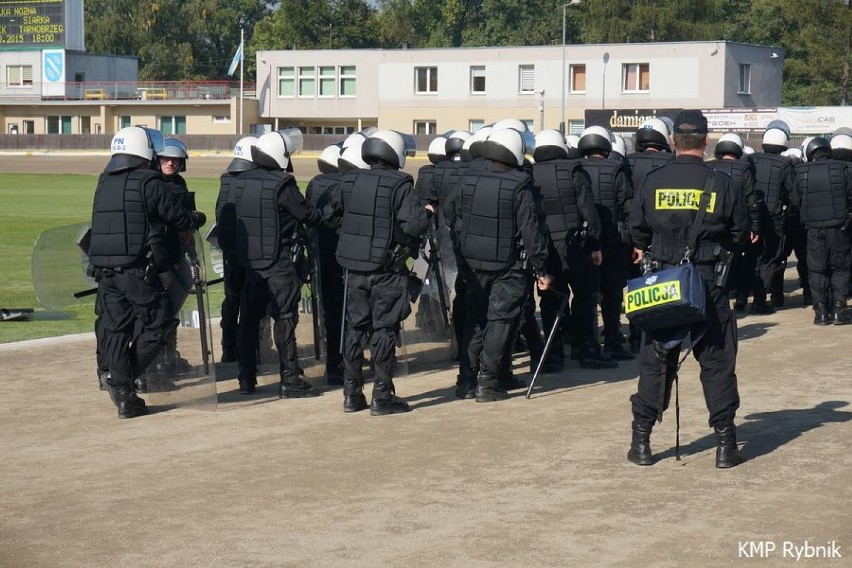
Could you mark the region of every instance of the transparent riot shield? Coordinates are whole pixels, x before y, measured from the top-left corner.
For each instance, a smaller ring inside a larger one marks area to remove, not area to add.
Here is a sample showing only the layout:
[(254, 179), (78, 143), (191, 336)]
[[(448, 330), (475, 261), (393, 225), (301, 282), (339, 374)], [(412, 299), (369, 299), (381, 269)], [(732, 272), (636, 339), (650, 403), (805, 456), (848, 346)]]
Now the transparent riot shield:
[(413, 273), (423, 285), (417, 290), (412, 290), (413, 296), (412, 315), (404, 323), (402, 330), (404, 349), (409, 373), (433, 367), (438, 361), (450, 361), (453, 353), (453, 333), (449, 313), (450, 297), (444, 281), (438, 255), (432, 256), (428, 242), (423, 255), (414, 262)]
[(32, 275), (34, 291), (38, 302), (47, 309), (64, 309), (77, 305), (94, 305), (97, 283), (88, 275), (89, 261), (87, 254), (90, 229), (89, 222), (48, 229), (40, 234), (35, 241), (32, 254)]
[(185, 298), (182, 306), (173, 305), (181, 300), (171, 300), (176, 316), (180, 321), (175, 333), (166, 337), (166, 344), (157, 359), (148, 366), (140, 383), (141, 391), (146, 392), (149, 404), (156, 406), (187, 407), (204, 410), (216, 410), (217, 400), (215, 368), (213, 357), (209, 302), (207, 291), (208, 281), (206, 255), (204, 241), (196, 231), (191, 242), (185, 247), (186, 257), (173, 271), (162, 276), (169, 298)]

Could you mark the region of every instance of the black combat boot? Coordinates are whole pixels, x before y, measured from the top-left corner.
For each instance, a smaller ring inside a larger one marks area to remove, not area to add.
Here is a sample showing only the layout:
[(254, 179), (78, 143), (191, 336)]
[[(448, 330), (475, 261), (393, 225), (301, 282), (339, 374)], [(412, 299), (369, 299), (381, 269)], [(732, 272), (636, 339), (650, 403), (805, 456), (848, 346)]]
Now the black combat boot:
[(820, 302), (814, 304), (814, 320), (813, 322), (815, 325), (826, 326), (831, 324), (831, 320), (827, 309), (824, 303)]
[(580, 367), (584, 369), (610, 369), (618, 367), (618, 362), (612, 359), (606, 355), (601, 353), (597, 347), (593, 346), (581, 347), (578, 353), (578, 359), (580, 363)]
[(628, 461), (637, 465), (646, 466), (654, 464), (652, 452), (650, 446), (650, 439), (653, 423), (644, 423), (634, 420), (632, 424), (632, 439), (630, 448), (627, 454)]
[(315, 388), (309, 383), (300, 377), (305, 373), (300, 369), (294, 370), (284, 370), (281, 374), (280, 391), (279, 398), (309, 398), (319, 396), (321, 391)]
[(622, 343), (615, 340), (606, 340), (604, 347), (604, 353), (611, 359), (617, 361), (625, 361), (634, 359), (634, 355), (629, 351), (625, 349)]
[(238, 377), (239, 393), (243, 395), (250, 395), (254, 393), (256, 389), (257, 381), (256, 377), (252, 376), (247, 377)]
[(118, 419), (127, 419), (148, 414), (148, 410), (144, 401), (138, 397), (132, 388), (128, 385), (123, 383), (115, 386), (111, 384), (107, 384), (107, 390), (111, 398), (118, 410)]
[(457, 377), (457, 380), (455, 392), (456, 397), (462, 399), (471, 399), (475, 398), (476, 380), (469, 377), (464, 377), (460, 373)]
[(411, 410), (409, 404), (403, 399), (395, 395), (391, 395), (386, 398), (373, 398), (370, 407), (370, 414), (373, 416), (378, 416), (408, 412)]
[(835, 325), (846, 325), (852, 323), (852, 316), (848, 310), (845, 302), (841, 301), (835, 301), (833, 304), (830, 316), (830, 321)]
[(730, 424), (723, 426), (718, 426), (714, 427), (717, 439), (717, 444), (715, 468), (731, 468), (740, 464), (744, 461), (741, 453), (737, 445), (736, 436), (736, 428), (734, 424)]
[(221, 363), (227, 363), (236, 362), (238, 359), (237, 353), (235, 348), (231, 346), (227, 347), (223, 345), (220, 360)]
[(366, 409), (370, 407), (363, 392), (362, 388), (358, 388), (354, 393), (344, 395), (343, 411), (346, 413), (358, 412)]
[(477, 385), (475, 392), (475, 399), (477, 403), (482, 403), (506, 400), (509, 396), (507, 391), (501, 387), (493, 388), (485, 387), (481, 385)]
[(757, 315), (769, 315), (774, 314), (776, 310), (764, 299), (761, 301), (753, 301), (750, 309), (750, 313)]

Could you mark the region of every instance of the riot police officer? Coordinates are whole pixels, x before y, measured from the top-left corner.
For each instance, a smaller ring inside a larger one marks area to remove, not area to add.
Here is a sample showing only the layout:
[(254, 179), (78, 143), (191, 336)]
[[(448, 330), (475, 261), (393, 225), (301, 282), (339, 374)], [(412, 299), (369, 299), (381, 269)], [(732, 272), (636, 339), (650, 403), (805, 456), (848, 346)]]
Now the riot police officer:
[[(220, 190), (216, 201), (217, 245), (222, 250), (223, 260), (223, 273), (224, 295), (221, 307), (222, 353), (221, 362), (237, 362), (237, 333), (239, 317), (240, 299), (245, 280), (245, 270), (237, 260), (236, 250), (237, 217), (236, 212), (237, 198), (241, 193), (248, 176), (243, 174), (259, 167), (251, 161), (251, 147), (258, 142), (255, 136), (248, 136), (240, 139), (235, 145), (233, 151), (233, 158), (226, 170), (220, 177)], [(252, 394), (254, 385), (248, 381), (244, 394)]]
[(427, 152), (427, 156), (429, 163), (424, 165), (419, 169), (415, 183), (415, 192), (420, 199), (424, 202), (435, 200), (435, 191), (433, 185), (434, 169), (437, 164), (448, 160), (445, 148), (447, 140), (447, 135), (442, 135), (435, 138), (431, 141)]
[[(326, 341), (326, 384), (331, 385), (343, 385), (343, 361), (341, 351), (341, 328), (343, 304), (343, 271), (335, 257), (339, 237), (337, 231), (333, 228), (321, 223), (309, 231), (309, 245), (312, 250), (312, 260), (314, 264), (312, 278), (319, 276), (319, 286), (314, 286), (315, 291), (319, 292), (322, 303), (322, 320)], [(306, 197), (313, 207), (322, 210), (331, 199), (333, 189), (339, 185), (342, 179), (338, 166), (341, 150), (338, 145), (330, 145), (323, 150), (317, 162), (320, 174), (311, 179), (306, 190)]]
[[(631, 204), (630, 223), (637, 263), (649, 248), (653, 258), (665, 267), (676, 265), (684, 258), (702, 194), (710, 178), (716, 186), (697, 234), (697, 243), (690, 256), (704, 280), (707, 294), (706, 319), (702, 329), (691, 327), (696, 341), (692, 351), (701, 366), (700, 376), (710, 417), (709, 422), (717, 437), (716, 468), (734, 467), (742, 461), (736, 442), (734, 418), (739, 402), (735, 369), (737, 345), (736, 319), (731, 315), (726, 291), (714, 282), (714, 269), (723, 250), (733, 251), (744, 243), (749, 228), (743, 198), (736, 193), (728, 176), (714, 171), (702, 161), (707, 139), (707, 120), (699, 110), (683, 110), (675, 119), (673, 140), (676, 156), (673, 161), (649, 173)], [(637, 393), (632, 396), (633, 434), (628, 460), (639, 465), (653, 464), (650, 436), (654, 421), (668, 405), (671, 385), (668, 380), (677, 364), (680, 346), (665, 350), (658, 336), (645, 333), (640, 354), (640, 374)], [(695, 336), (703, 330), (700, 339)]]
[(483, 159), (480, 167), (466, 172), (459, 185), (447, 201), (444, 211), (448, 223), (453, 231), (461, 259), (469, 269), (466, 319), (463, 344), (467, 345), (467, 355), (460, 360), (460, 388), (475, 388), (474, 395), (477, 402), (491, 402), (507, 399), (508, 393), (500, 384), (501, 367), (527, 297), (526, 262), (532, 268), (541, 289), (547, 289), (551, 281), (545, 270), (547, 255), (547, 238), (539, 219), (533, 199), (532, 180), (518, 169), (524, 162), (525, 145), (521, 133), (511, 128), (494, 128), (476, 149)]
[(726, 133), (720, 139), (713, 150), (716, 160), (712, 162), (713, 169), (730, 176), (735, 191), (743, 197), (747, 208), (749, 218), (750, 238), (743, 252), (738, 258), (738, 265), (734, 271), (736, 281), (731, 283), (735, 294), (735, 310), (744, 311), (748, 296), (753, 284), (759, 290), (764, 290), (756, 272), (757, 257), (759, 252), (757, 248), (763, 223), (769, 216), (762, 193), (754, 187), (754, 167), (750, 160), (744, 157), (744, 145), (741, 137), (734, 133)]
[[(342, 218), (336, 258), (345, 271), (347, 292), (345, 311), (346, 329), (344, 337), (344, 412), (355, 412), (369, 408), (373, 416), (406, 412), (411, 409), (405, 400), (395, 395), (393, 367), (399, 325), (411, 312), (408, 293), (409, 277), (406, 261), (418, 252), (420, 239), (428, 227), (427, 211), (431, 211), (431, 206), (423, 207), (414, 193), (412, 176), (400, 171), (405, 164), (406, 146), (404, 138), (396, 131), (378, 130), (369, 136), (361, 145), (361, 156), (371, 168), (349, 170), (332, 196), (329, 219)], [(363, 391), (364, 383), (363, 370), (364, 351), (369, 341), (375, 374), (371, 403), (369, 407)]]
[(239, 384), (241, 393), (250, 394), (256, 385), (257, 362), (255, 349), (260, 322), (267, 312), (267, 305), (272, 303), (273, 336), (279, 359), (280, 398), (301, 398), (317, 396), (321, 393), (300, 376), (304, 373), (299, 366), (295, 332), (302, 285), (307, 275), (307, 265), (303, 254), (306, 239), (304, 225), (316, 225), (320, 220), (320, 214), (301, 194), (292, 175), (285, 170), (291, 169), (290, 156), (296, 149), (295, 141), (279, 130), (262, 135), (251, 148), (252, 162), (260, 167), (239, 174), (242, 185), (236, 208), (237, 229), (235, 243), (237, 260), (246, 271), (245, 282), (241, 298), (238, 332)]
[(601, 221), (602, 261), (600, 268), (601, 313), (603, 324), (605, 354), (616, 360), (629, 360), (634, 356), (623, 347), (620, 317), (623, 293), (630, 264), (630, 252), (625, 243), (628, 200), (632, 198), (633, 190), (628, 170), (623, 160), (608, 158), (612, 148), (610, 132), (604, 128), (594, 126), (586, 129), (580, 137), (578, 148), (583, 158), (582, 163), (591, 180), (592, 190)]
[(807, 162), (795, 166), (796, 188), (792, 195), (792, 203), (801, 210), (802, 220), (807, 231), (809, 279), (813, 298), (814, 324), (820, 325), (852, 323), (846, 308), (850, 269), (850, 234), (852, 230), (852, 170), (847, 163), (831, 159), (832, 151), (829, 140), (817, 136), (809, 142), (805, 150)]
[[(759, 262), (759, 269), (764, 287), (770, 291), (772, 306), (779, 307), (784, 304), (783, 285), (783, 276), (786, 260), (792, 249), (796, 251), (798, 272), (803, 290), (804, 304), (811, 305), (811, 295), (807, 281), (807, 264), (804, 243), (804, 237), (797, 211), (790, 208), (789, 197), (794, 185), (793, 163), (780, 154), (789, 148), (789, 127), (782, 121), (773, 121), (764, 132), (762, 140), (762, 151), (752, 154), (751, 159), (755, 166), (755, 188), (763, 193), (770, 217), (763, 235), (763, 254)], [(769, 313), (773, 311), (767, 302), (765, 290), (755, 288), (752, 309), (756, 313)]]
[[(570, 311), (574, 332), (572, 341), (581, 355), (581, 365), (590, 368), (611, 366), (610, 362), (601, 358), (597, 347), (596, 330), (597, 281), (594, 268), (601, 264), (601, 223), (595, 204), (590, 181), (579, 160), (568, 158), (568, 149), (562, 134), (556, 130), (545, 130), (536, 135), (536, 147), (534, 152), (533, 179), (541, 194), (542, 208), (546, 215), (546, 223), (552, 245), (549, 273), (555, 277), (550, 290), (541, 293), (540, 303), (542, 323), (546, 334), (553, 328), (559, 306), (563, 304), (563, 297), (570, 292), (572, 297)], [(557, 328), (547, 359), (558, 363), (564, 360), (561, 329)]]
[(131, 418), (148, 413), (144, 401), (135, 394), (135, 380), (156, 357), (165, 344), (167, 335), (175, 330), (178, 323), (166, 295), (155, 259), (163, 253), (151, 249), (162, 246), (160, 241), (151, 237), (157, 226), (164, 226), (177, 233), (200, 228), (206, 221), (204, 214), (187, 207), (180, 194), (171, 190), (155, 166), (156, 153), (164, 148), (162, 134), (157, 131), (140, 127), (130, 127), (118, 130), (111, 142), (112, 156), (99, 180), (94, 195), (91, 238), (88, 253), (93, 273), (98, 283), (96, 307), (98, 322), (95, 328), (100, 357), (108, 371), (105, 378), (106, 387), (118, 411), (118, 418)]

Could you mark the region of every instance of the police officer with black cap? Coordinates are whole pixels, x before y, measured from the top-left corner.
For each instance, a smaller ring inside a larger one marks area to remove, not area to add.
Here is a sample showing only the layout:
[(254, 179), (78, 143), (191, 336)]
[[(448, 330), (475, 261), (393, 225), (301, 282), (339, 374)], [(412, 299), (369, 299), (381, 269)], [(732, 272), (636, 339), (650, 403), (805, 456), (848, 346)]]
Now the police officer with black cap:
[[(596, 336), (597, 279), (593, 277), (595, 267), (601, 264), (601, 223), (595, 204), (590, 181), (579, 160), (568, 158), (568, 149), (564, 138), (558, 130), (545, 130), (537, 134), (532, 170), (534, 183), (540, 190), (542, 208), (546, 215), (546, 223), (553, 246), (549, 273), (553, 274), (554, 280), (550, 290), (542, 293), (540, 302), (542, 323), (546, 334), (552, 329), (563, 299), (558, 293), (572, 295), (570, 312), (574, 331), (573, 342), (582, 355), (581, 365), (590, 368), (599, 368), (610, 364), (598, 352)], [(563, 361), (561, 329), (557, 328), (547, 359), (558, 362)]]
[[(344, 412), (357, 412), (370, 407), (370, 414), (376, 416), (407, 412), (411, 409), (405, 400), (395, 395), (393, 368), (399, 325), (411, 312), (408, 289), (409, 273), (406, 261), (417, 254), (421, 237), (428, 228), (428, 212), (432, 211), (431, 205), (424, 207), (414, 193), (412, 176), (401, 171), (406, 159), (406, 141), (399, 132), (379, 129), (370, 135), (361, 145), (361, 154), (370, 169), (354, 169), (347, 171), (323, 213), (331, 223), (340, 218), (340, 237), (336, 254), (339, 264), (347, 271), (346, 282), (347, 292), (345, 310), (346, 331), (343, 340), (344, 362)], [(363, 375), (364, 351), (369, 342), (375, 374), (371, 404), (367, 405)]]
[[(737, 346), (736, 320), (731, 314), (726, 290), (715, 283), (715, 268), (723, 250), (733, 251), (745, 242), (748, 232), (748, 221), (743, 198), (734, 189), (729, 177), (714, 171), (702, 161), (707, 139), (707, 120), (699, 110), (684, 110), (677, 115), (674, 125), (674, 147), (677, 155), (672, 162), (650, 172), (631, 203), (630, 226), (635, 247), (634, 258), (638, 263), (647, 250), (664, 267), (675, 266), (684, 259), (701, 196), (710, 177), (715, 186), (697, 235), (697, 244), (690, 254), (705, 282), (707, 294), (706, 321), (702, 324), (704, 332), (693, 346), (693, 353), (701, 367), (700, 376), (709, 413), (709, 422), (717, 437), (716, 467), (726, 468), (741, 464), (742, 457), (737, 446), (734, 419), (739, 402), (735, 369)], [(652, 334), (646, 333), (640, 355), (640, 374), (637, 393), (632, 396), (633, 434), (628, 460), (639, 465), (653, 464), (650, 436), (654, 421), (668, 405), (671, 385), (667, 383), (667, 367), (677, 364), (679, 346), (658, 355), (658, 343)], [(702, 330), (692, 327), (694, 336)], [(663, 384), (667, 388), (661, 397)]]
[(162, 134), (157, 131), (135, 126), (121, 129), (114, 136), (111, 144), (112, 156), (99, 180), (94, 195), (91, 238), (88, 253), (93, 273), (98, 283), (96, 307), (98, 322), (95, 327), (99, 356), (108, 370), (105, 377), (106, 387), (117, 408), (119, 418), (130, 418), (147, 414), (146, 404), (135, 393), (135, 380), (156, 357), (165, 344), (167, 335), (173, 332), (178, 324), (162, 283), (152, 247), (161, 246), (151, 236), (155, 225), (165, 226), (177, 233), (200, 228), (206, 221), (204, 214), (189, 208), (178, 192), (172, 191), (155, 165), (156, 153), (164, 148)]
[(467, 355), (460, 360), (460, 389), (473, 390), (477, 403), (505, 400), (509, 395), (500, 383), (501, 368), (504, 364), (504, 354), (510, 347), (514, 331), (527, 297), (526, 263), (532, 268), (540, 289), (546, 290), (552, 281), (545, 271), (547, 256), (547, 238), (534, 203), (532, 181), (529, 176), (518, 169), (523, 163), (526, 145), (520, 132), (511, 128), (494, 128), (481, 143), (482, 166), (467, 172), (448, 201), (444, 211), (448, 223), (454, 232), (457, 245), (464, 262), (469, 268), (466, 321), (463, 344), (468, 346)]
[(806, 145), (805, 152), (807, 162), (795, 166), (796, 188), (791, 197), (793, 205), (800, 208), (803, 223), (807, 231), (807, 251), (810, 285), (813, 298), (814, 324), (821, 325), (852, 323), (852, 319), (846, 307), (850, 273), (850, 235), (852, 231), (852, 169), (847, 163), (832, 159), (832, 150), (829, 140), (817, 136)]
[(244, 172), (240, 177), (242, 187), (236, 209), (236, 232), (235, 248), (238, 261), (246, 270), (245, 284), (241, 295), (240, 318), (238, 329), (239, 386), (241, 394), (251, 394), (256, 386), (257, 356), (255, 348), (261, 319), (267, 315), (267, 305), (272, 304), (273, 336), (279, 358), (280, 398), (302, 398), (318, 396), (321, 392), (302, 378), (303, 372), (299, 366), (295, 333), (302, 285), (307, 275), (307, 264), (303, 254), (306, 239), (304, 225), (315, 225), (321, 220), (319, 213), (301, 194), (291, 173), (290, 155), (297, 150), (295, 141), (286, 133), (274, 130), (261, 136), (251, 148), (252, 162), (260, 167)]
[[(237, 217), (236, 207), (247, 179), (252, 176), (244, 174), (258, 168), (251, 160), (251, 148), (257, 141), (257, 137), (249, 136), (240, 139), (234, 146), (232, 160), (220, 178), (220, 188), (215, 208), (217, 225), (216, 229), (217, 245), (222, 250), (224, 295), (221, 307), (222, 353), (220, 362), (233, 362), (238, 360), (237, 335), (241, 294), (245, 283), (245, 269), (238, 261), (236, 254)], [(253, 384), (246, 383), (245, 395), (253, 392)]]

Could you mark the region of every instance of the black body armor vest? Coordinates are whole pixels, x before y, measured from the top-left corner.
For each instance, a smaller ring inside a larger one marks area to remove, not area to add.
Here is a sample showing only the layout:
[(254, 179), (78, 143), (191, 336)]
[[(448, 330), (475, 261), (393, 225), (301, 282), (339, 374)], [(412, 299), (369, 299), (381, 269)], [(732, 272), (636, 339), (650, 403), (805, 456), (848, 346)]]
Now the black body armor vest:
[(843, 162), (832, 160), (822, 160), (796, 165), (794, 170), (801, 199), (801, 211), (802, 221), (808, 228), (828, 228), (842, 225), (846, 218), (848, 207), (845, 182), (846, 166)]
[(554, 242), (564, 241), (575, 232), (581, 222), (581, 215), (579, 210), (577, 189), (573, 180), (575, 171), (582, 166), (578, 160), (558, 159), (534, 164), (532, 168), (534, 181), (540, 189), (542, 201), (541, 205), (546, 217), (546, 221), (551, 237)]
[(275, 170), (256, 169), (240, 174), (239, 178), (242, 183), (241, 191), (237, 187), (236, 214), (236, 254), (239, 262), (242, 266), (256, 270), (260, 270), (270, 267), (278, 258), (281, 242), (278, 196), (284, 184), (294, 178), (286, 172)]
[(781, 212), (781, 207), (788, 202), (789, 197), (786, 193), (787, 189), (783, 187), (783, 175), (785, 167), (791, 167), (791, 162), (786, 158), (779, 155), (763, 153), (756, 153), (752, 155), (752, 160), (755, 166), (755, 189), (763, 192), (767, 208), (770, 214), (776, 215)]

